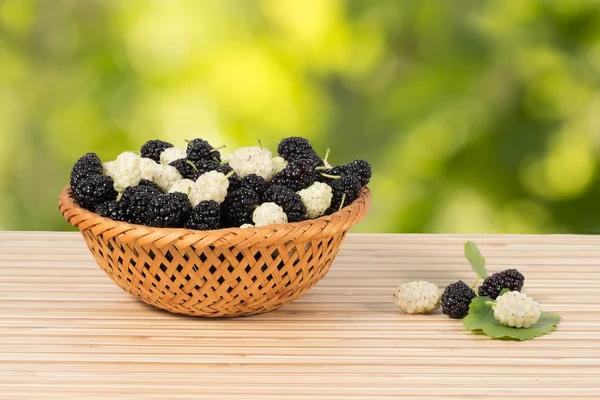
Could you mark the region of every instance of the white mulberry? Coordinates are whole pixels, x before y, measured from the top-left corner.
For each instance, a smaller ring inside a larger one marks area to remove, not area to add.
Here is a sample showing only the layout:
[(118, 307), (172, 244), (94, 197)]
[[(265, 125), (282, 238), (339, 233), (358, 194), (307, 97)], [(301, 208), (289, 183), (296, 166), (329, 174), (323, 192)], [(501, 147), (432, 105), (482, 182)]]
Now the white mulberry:
[(275, 174), (275, 166), (272, 159), (272, 153), (267, 149), (256, 146), (251, 147), (243, 147), (238, 149), (227, 157), (229, 164), (241, 178), (251, 174), (255, 174), (262, 177), (267, 181), (270, 181)]
[(160, 155), (160, 160), (161, 164), (167, 165), (174, 161), (179, 159), (186, 158), (187, 156), (186, 150), (182, 149), (178, 147), (169, 147), (162, 151)]
[(123, 192), (128, 187), (137, 185), (141, 179), (140, 176), (139, 163), (141, 157), (135, 153), (131, 152), (123, 152), (118, 156), (116, 160), (107, 162), (103, 164), (103, 168), (104, 174), (111, 177), (114, 182), (114, 188), (119, 192)]
[(255, 209), (253, 213), (252, 219), (256, 227), (260, 227), (272, 224), (284, 224), (288, 222), (287, 216), (279, 205), (271, 202), (267, 202), (262, 204)]
[(307, 210), (307, 218), (316, 218), (322, 216), (331, 205), (333, 195), (331, 186), (325, 183), (320, 182), (316, 182), (307, 188), (297, 192), (300, 196)]
[(394, 295), (394, 303), (403, 311), (408, 314), (417, 314), (428, 313), (438, 308), (441, 295), (441, 292), (438, 286), (432, 283), (424, 281), (411, 281), (413, 282), (404, 283), (400, 285)]
[(222, 203), (227, 195), (227, 191), (229, 187), (229, 182), (228, 178), (225, 174), (215, 171), (210, 171), (200, 175), (192, 187), (189, 197), (191, 202), (194, 207), (202, 201), (209, 200), (213, 200), (220, 204)]
[(189, 179), (181, 179), (172, 183), (168, 192), (171, 193), (176, 192), (180, 192), (185, 194), (189, 196), (191, 192), (193, 185), (194, 187), (195, 182)]
[(492, 305), (494, 312), (494, 317), (502, 324), (510, 327), (521, 328), (528, 328), (537, 323), (541, 315), (541, 310), (537, 302), (525, 294), (517, 291), (512, 291), (498, 297)]
[(282, 171), (288, 165), (288, 161), (286, 161), (283, 157), (279, 156), (272, 158), (272, 162), (274, 167), (274, 174), (276, 174)]
[(160, 186), (163, 191), (168, 192), (172, 184), (179, 180), (184, 179), (183, 178), (177, 169), (170, 165), (158, 164), (154, 170), (152, 180)]
[(149, 158), (140, 157), (138, 165), (139, 174), (140, 180), (144, 179), (148, 180), (152, 180), (154, 175), (154, 171), (157, 167), (157, 163), (153, 160)]

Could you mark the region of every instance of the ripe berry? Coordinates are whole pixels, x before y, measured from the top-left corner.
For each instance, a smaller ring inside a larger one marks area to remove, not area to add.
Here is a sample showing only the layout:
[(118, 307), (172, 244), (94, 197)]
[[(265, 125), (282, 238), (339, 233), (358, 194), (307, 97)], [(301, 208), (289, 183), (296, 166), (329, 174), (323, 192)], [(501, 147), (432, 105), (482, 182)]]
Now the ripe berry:
[(192, 211), (184, 224), (184, 228), (200, 230), (213, 230), (219, 228), (220, 220), (220, 213), (219, 204), (212, 200), (207, 200), (205, 201), (201, 201)]
[(504, 325), (517, 328), (528, 328), (537, 323), (541, 315), (541, 310), (537, 302), (525, 294), (517, 291), (510, 291), (498, 297), (495, 303), (492, 303), (495, 318)]
[(272, 153), (267, 149), (257, 146), (252, 146), (250, 147), (243, 147), (238, 149), (227, 157), (230, 167), (234, 169), (241, 179), (242, 178), (251, 174), (255, 174), (262, 177), (269, 182), (275, 173), (275, 166), (272, 160)]
[(461, 319), (467, 315), (469, 310), (469, 306), (472, 299), (476, 297), (476, 295), (474, 291), (462, 281), (459, 281), (446, 287), (446, 288), (442, 295), (441, 299), (442, 309), (443, 313), (451, 318), (457, 319)]
[(93, 211), (95, 210), (96, 206), (110, 200), (115, 200), (117, 196), (117, 192), (115, 191), (113, 179), (108, 176), (102, 175), (96, 175), (80, 182), (72, 189), (74, 198), (80, 206), (88, 210)]
[(185, 158), (181, 158), (173, 161), (168, 165), (175, 167), (179, 172), (183, 178), (188, 179), (195, 181), (200, 175), (199, 171), (195, 164)]
[(183, 178), (177, 169), (171, 165), (159, 164), (154, 171), (152, 181), (159, 185), (159, 186), (163, 192), (168, 192), (172, 184), (182, 179)]
[(267, 184), (264, 178), (255, 174), (250, 174), (241, 179), (240, 183), (241, 187), (244, 187), (252, 190), (258, 194), (259, 198), (262, 198), (267, 187)]
[(109, 218), (116, 221), (125, 221), (122, 204), (119, 202), (112, 200), (113, 201), (108, 201), (100, 204), (96, 206), (94, 212), (102, 217)]
[(284, 224), (288, 222), (287, 216), (279, 205), (271, 202), (267, 202), (262, 204), (255, 209), (253, 213), (252, 220), (254, 222), (254, 226), (260, 227), (272, 224)]
[(120, 201), (124, 220), (130, 223), (137, 224), (148, 224), (147, 208), (152, 199), (162, 194), (162, 192), (154, 187), (142, 185), (139, 185), (126, 188)]
[(208, 160), (202, 159), (195, 162), (194, 163), (195, 166), (198, 171), (199, 176), (207, 172), (213, 171), (218, 169), (219, 165), (216, 161), (212, 160)]
[(176, 160), (184, 158), (187, 158), (187, 154), (185, 150), (181, 148), (177, 147), (171, 147), (164, 150), (160, 155), (160, 164), (167, 165)]
[[(239, 177), (232, 167), (227, 164), (223, 164), (225, 165), (220, 165), (214, 170), (221, 173), (228, 177), (229, 185), (228, 189), (230, 192), (236, 190), (241, 187), (241, 181)], [(233, 174), (230, 173), (233, 172)]]
[(411, 281), (413, 282), (404, 283), (400, 285), (394, 295), (394, 303), (403, 311), (408, 314), (422, 314), (431, 312), (439, 307), (440, 295), (440, 290), (438, 286), (432, 283), (424, 281)]
[(156, 227), (168, 227), (166, 228), (182, 227), (192, 210), (192, 207), (186, 195), (182, 193), (169, 193), (156, 196), (149, 203), (147, 209), (148, 225)]
[(139, 183), (138, 182), (138, 186), (147, 186), (157, 190), (160, 193), (162, 193), (162, 190), (159, 185), (152, 181), (147, 179), (141, 179)]
[(307, 210), (300, 196), (292, 190), (286, 187), (277, 185), (271, 185), (265, 192), (263, 196), (263, 202), (272, 202), (282, 207), (288, 218), (288, 222), (299, 222), (305, 219), (307, 214)]
[(366, 160), (355, 160), (353, 162), (336, 166), (325, 171), (323, 175), (319, 174), (316, 179), (322, 182), (331, 183), (335, 179), (330, 176), (354, 176), (358, 178), (362, 187), (366, 186), (369, 182), (372, 175), (371, 165)]
[(305, 159), (313, 160), (317, 167), (324, 165), (323, 161), (317, 154), (308, 140), (301, 137), (289, 137), (280, 141), (277, 151), (280, 156), (289, 162)]
[(163, 151), (168, 148), (172, 148), (173, 146), (172, 144), (161, 140), (149, 140), (141, 147), (140, 151), (141, 157), (148, 158), (153, 160), (157, 163), (161, 162), (160, 161), (160, 156)]
[(195, 163), (199, 162), (201, 160), (215, 160), (221, 163), (221, 156), (220, 152), (211, 145), (204, 139), (197, 138), (192, 140), (188, 142), (187, 151), (187, 158), (191, 161)]
[(484, 296), (496, 299), (504, 288), (507, 288), (511, 291), (520, 291), (524, 284), (524, 277), (520, 272), (515, 269), (509, 269), (507, 270), (493, 274), (484, 280), (478, 291), (479, 296)]
[(252, 223), (252, 215), (255, 208), (259, 203), (259, 196), (253, 191), (246, 188), (241, 188), (229, 193), (222, 204), (221, 213), (221, 225), (224, 227), (239, 227), (244, 224)]
[(331, 205), (333, 195), (332, 188), (327, 184), (320, 182), (316, 182), (307, 188), (297, 192), (307, 209), (307, 217), (312, 219), (324, 215), (327, 210)]
[(307, 188), (315, 182), (316, 177), (316, 173), (315, 169), (317, 165), (313, 160), (303, 159), (290, 162), (281, 172), (274, 176), (271, 182), (272, 184), (284, 186), (289, 188), (296, 192), (301, 190)]
[(199, 177), (191, 188), (189, 195), (190, 201), (194, 207), (202, 201), (209, 200), (213, 200), (220, 204), (223, 202), (228, 193), (229, 181), (225, 175), (216, 171), (210, 171), (203, 174)]
[(76, 161), (71, 171), (70, 176), (70, 184), (72, 188), (76, 186), (81, 182), (93, 176), (101, 175), (103, 171), (102, 163), (98, 156), (94, 153), (87, 153)]
[(326, 212), (327, 216), (352, 203), (359, 196), (361, 188), (360, 182), (358, 178), (354, 176), (349, 175), (347, 176), (343, 176), (328, 184), (331, 186), (333, 195), (330, 208)]

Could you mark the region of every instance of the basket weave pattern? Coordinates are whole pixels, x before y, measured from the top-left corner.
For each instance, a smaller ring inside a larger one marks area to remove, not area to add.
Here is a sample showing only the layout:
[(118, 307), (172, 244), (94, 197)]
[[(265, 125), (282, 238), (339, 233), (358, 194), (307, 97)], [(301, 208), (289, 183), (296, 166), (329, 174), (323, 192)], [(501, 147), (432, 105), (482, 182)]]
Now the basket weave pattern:
[(249, 315), (271, 311), (301, 296), (318, 282), (328, 271), (350, 227), (360, 221), (367, 214), (371, 198), (369, 190), (364, 188), (356, 201), (332, 215), (301, 222), (255, 228), (235, 228), (210, 231), (197, 231), (182, 229), (156, 228), (114, 221), (100, 216), (80, 207), (75, 203), (69, 185), (60, 193), (59, 208), (66, 220), (79, 229), (97, 263), (118, 286), (146, 303), (171, 312), (197, 316), (226, 317)]

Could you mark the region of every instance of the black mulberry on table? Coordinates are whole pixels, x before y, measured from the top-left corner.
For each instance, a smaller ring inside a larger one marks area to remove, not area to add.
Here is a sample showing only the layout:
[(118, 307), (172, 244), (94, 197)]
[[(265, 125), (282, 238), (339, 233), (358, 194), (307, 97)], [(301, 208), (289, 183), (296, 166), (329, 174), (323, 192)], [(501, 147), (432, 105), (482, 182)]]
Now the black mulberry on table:
[(495, 299), (499, 296), (501, 291), (505, 288), (509, 289), (511, 291), (521, 291), (522, 287), (523, 287), (525, 278), (520, 272), (515, 269), (508, 269), (501, 272), (492, 274), (491, 276), (487, 277), (479, 288), (478, 291), (479, 296), (486, 296)]
[(442, 295), (441, 300), (442, 310), (443, 314), (447, 315), (451, 318), (456, 319), (463, 319), (468, 313), (471, 300), (477, 296), (472, 289), (461, 280), (446, 287)]

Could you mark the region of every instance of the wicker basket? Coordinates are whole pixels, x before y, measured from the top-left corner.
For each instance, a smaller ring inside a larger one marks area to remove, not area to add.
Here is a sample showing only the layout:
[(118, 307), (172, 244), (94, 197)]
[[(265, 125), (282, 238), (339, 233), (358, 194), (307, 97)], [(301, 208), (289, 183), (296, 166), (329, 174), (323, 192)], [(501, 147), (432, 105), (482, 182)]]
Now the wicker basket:
[(79, 229), (97, 263), (118, 286), (150, 305), (175, 313), (212, 317), (228, 317), (249, 315), (271, 311), (301, 296), (318, 282), (328, 271), (350, 227), (359, 222), (367, 213), (371, 199), (369, 190), (365, 187), (354, 203), (331, 215), (302, 222), (256, 228), (235, 228), (210, 231), (158, 228), (113, 221), (81, 208), (75, 203), (68, 185), (59, 196), (59, 209), (66, 220)]

